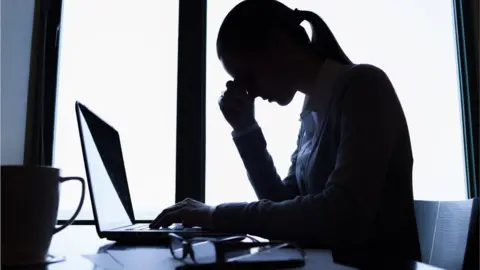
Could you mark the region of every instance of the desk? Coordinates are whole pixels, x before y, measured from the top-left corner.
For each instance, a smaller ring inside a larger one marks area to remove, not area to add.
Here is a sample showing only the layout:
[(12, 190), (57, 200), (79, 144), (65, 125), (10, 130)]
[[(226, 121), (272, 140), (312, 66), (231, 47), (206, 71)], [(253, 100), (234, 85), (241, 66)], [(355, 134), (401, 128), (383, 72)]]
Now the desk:
[[(62, 262), (55, 263), (44, 267), (14, 268), (17, 269), (46, 269), (50, 270), (83, 269), (104, 269), (95, 266), (91, 261), (82, 255), (91, 255), (104, 252), (102, 250), (114, 243), (104, 239), (99, 239), (96, 233), (94, 226), (78, 225), (68, 227), (54, 236), (50, 248), (49, 254), (65, 256), (66, 260)], [(306, 250), (307, 257), (306, 266), (302, 269), (352, 269), (352, 268), (334, 263), (330, 252), (323, 250)], [(168, 248), (164, 247), (148, 247), (149, 250), (155, 252), (156, 258), (162, 260), (162, 265), (152, 268), (147, 269), (173, 269), (181, 263), (172, 259)], [(413, 263), (409, 269), (429, 270), (436, 268), (420, 263)], [(143, 269), (140, 264), (136, 269)]]

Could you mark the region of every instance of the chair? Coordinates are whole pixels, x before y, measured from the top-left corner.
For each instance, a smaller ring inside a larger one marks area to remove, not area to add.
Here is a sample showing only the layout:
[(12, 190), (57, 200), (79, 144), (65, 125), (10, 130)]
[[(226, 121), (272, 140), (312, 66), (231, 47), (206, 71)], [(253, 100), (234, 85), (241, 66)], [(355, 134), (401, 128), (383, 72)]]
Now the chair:
[(415, 208), (418, 231), (422, 256), (422, 262), (435, 266), (447, 269), (479, 269), (479, 199), (476, 198), (463, 201), (415, 201)]

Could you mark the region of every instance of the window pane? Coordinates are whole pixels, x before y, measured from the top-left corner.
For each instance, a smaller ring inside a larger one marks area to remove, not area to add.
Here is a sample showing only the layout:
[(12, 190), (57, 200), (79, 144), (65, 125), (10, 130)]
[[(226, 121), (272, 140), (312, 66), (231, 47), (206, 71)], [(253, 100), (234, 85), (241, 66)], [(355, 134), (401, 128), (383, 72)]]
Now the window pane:
[[(62, 168), (62, 175), (76, 175), (85, 177), (85, 173), (74, 107), (75, 100), (79, 100), (118, 130), (121, 138), (123, 153), (133, 206), (137, 219), (154, 218), (159, 210), (174, 203), (175, 185), (176, 104), (178, 14), (178, 1), (167, 1), (145, 0), (134, 1), (102, 0), (71, 0), (64, 2), (62, 18), (62, 33), (60, 43), (58, 90), (53, 165)], [(62, 186), (59, 219), (65, 219), (70, 217), (78, 203), (80, 190), (75, 184), (66, 183)], [(78, 219), (91, 219), (93, 212), (88, 194)]]
[[(415, 199), (453, 200), (466, 198), (465, 175), (455, 40), (453, 20), (453, 8), (450, 0), (408, 0), (404, 1), (384, 0), (358, 1), (354, 0), (332, 1), (288, 0), (281, 2), (293, 8), (315, 11), (324, 19), (349, 57), (356, 63), (369, 63), (380, 67), (388, 74), (394, 85), (401, 101), (408, 121), (414, 157), (413, 183)], [(251, 201), (256, 199), (241, 160), (230, 135), (231, 129), (223, 118), (217, 104), (218, 97), (224, 89), (225, 82), (230, 79), (217, 58), (215, 44), (219, 26), (226, 15), (240, 0), (217, 1), (209, 5), (207, 26), (208, 36), (207, 43), (207, 152), (206, 175), (206, 201), (212, 204), (235, 201)], [(269, 151), (282, 178), (286, 175), (290, 162), (290, 154), (294, 151), (299, 124), (298, 120), (303, 99), (302, 95), (298, 94), (292, 104), (284, 108), (257, 99), (256, 115), (265, 134)]]

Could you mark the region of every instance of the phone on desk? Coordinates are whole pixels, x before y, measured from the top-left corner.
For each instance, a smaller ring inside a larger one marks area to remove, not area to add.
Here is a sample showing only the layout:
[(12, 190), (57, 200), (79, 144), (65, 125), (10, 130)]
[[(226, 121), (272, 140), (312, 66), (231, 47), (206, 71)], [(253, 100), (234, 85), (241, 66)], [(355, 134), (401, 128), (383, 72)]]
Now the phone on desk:
[(220, 263), (208, 263), (186, 264), (177, 267), (176, 269), (180, 270), (197, 269), (195, 270), (208, 269), (278, 269), (303, 267), (305, 264), (304, 254), (297, 249), (289, 248), (289, 244), (285, 243), (272, 246), (246, 249), (225, 254), (225, 261)]

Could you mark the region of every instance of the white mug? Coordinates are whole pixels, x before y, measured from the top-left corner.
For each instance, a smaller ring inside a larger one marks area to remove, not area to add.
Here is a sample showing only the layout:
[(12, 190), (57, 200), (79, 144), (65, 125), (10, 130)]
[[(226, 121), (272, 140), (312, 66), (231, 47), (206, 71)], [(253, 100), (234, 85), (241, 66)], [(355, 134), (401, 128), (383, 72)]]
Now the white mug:
[[(60, 177), (60, 169), (46, 166), (35, 166), (10, 165), (1, 167), (1, 255), (2, 265), (25, 265), (41, 263), (45, 261), (52, 237), (56, 233), (62, 230), (72, 223), (79, 213), (83, 204), (85, 193), (85, 180), (80, 177)], [(72, 217), (60, 227), (56, 227), (59, 202), (59, 184), (70, 180), (77, 180), (81, 182), (82, 186), (81, 198), (78, 206)]]

